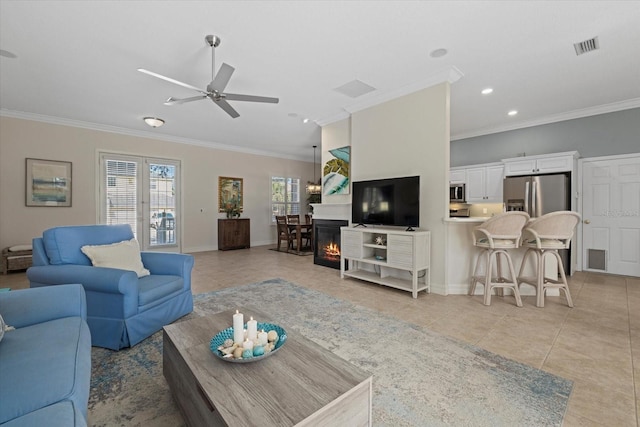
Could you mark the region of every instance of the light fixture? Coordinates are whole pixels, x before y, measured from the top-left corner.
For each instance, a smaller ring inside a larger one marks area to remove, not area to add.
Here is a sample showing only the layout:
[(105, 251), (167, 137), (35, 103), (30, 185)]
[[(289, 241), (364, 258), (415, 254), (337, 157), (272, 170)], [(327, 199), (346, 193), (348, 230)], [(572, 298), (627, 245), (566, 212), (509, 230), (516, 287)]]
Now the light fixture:
[(314, 154), (314, 158), (313, 162), (314, 180), (312, 183), (307, 183), (306, 190), (307, 194), (320, 194), (321, 192), (321, 185), (316, 183), (316, 150), (317, 146), (313, 144)]
[(447, 49), (443, 48), (438, 48), (440, 49), (436, 49), (430, 52), (430, 56), (433, 58), (439, 58), (444, 56), (448, 53)]
[(163, 119), (152, 117), (144, 117), (144, 122), (151, 127), (156, 128), (161, 126), (165, 123)]
[(518, 114), (518, 111), (516, 110), (512, 110), (507, 113), (510, 116), (514, 116)]
[(481, 91), (481, 92), (483, 95), (487, 95), (492, 93), (493, 91), (493, 89), (491, 88), (486, 88)]

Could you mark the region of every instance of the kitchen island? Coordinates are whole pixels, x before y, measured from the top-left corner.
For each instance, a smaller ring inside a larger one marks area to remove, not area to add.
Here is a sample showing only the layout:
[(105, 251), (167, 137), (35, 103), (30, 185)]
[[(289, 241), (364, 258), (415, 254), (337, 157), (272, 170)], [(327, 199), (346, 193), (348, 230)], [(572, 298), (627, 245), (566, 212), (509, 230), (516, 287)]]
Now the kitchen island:
[[(463, 295), (468, 293), (471, 277), (473, 273), (478, 253), (482, 250), (473, 245), (472, 233), (474, 228), (488, 219), (487, 217), (471, 217), (461, 218), (447, 218), (443, 219), (446, 226), (446, 255), (447, 265), (445, 271), (445, 281), (447, 288), (445, 295)], [(526, 249), (518, 248), (509, 252), (513, 262), (516, 274), (518, 274)], [(557, 277), (557, 265), (554, 260), (548, 257), (545, 267), (547, 277)], [(535, 295), (534, 286), (524, 285), (520, 289), (521, 295)], [(547, 289), (546, 296), (559, 296), (559, 289)], [(528, 262), (527, 269), (524, 275), (530, 275), (533, 270), (533, 263)], [(475, 295), (483, 295), (484, 287), (480, 284), (476, 288)], [(505, 289), (505, 295), (511, 295), (511, 289)]]

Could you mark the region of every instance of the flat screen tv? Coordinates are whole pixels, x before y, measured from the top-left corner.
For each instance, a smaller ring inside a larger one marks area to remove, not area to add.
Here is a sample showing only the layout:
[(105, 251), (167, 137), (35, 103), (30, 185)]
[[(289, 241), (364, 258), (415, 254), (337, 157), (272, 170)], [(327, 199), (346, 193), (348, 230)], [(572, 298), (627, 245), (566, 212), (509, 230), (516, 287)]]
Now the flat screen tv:
[(352, 185), (352, 224), (357, 225), (368, 225), (402, 226), (409, 228), (419, 226), (420, 190), (420, 176), (415, 176), (361, 181), (354, 181)]

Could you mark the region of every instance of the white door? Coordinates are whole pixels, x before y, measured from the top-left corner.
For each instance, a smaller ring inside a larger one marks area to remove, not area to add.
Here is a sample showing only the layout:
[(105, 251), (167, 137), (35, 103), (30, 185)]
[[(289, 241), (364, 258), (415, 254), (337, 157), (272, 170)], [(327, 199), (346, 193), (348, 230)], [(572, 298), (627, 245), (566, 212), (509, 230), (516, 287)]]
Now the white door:
[(108, 153), (100, 153), (100, 182), (99, 186), (100, 202), (100, 213), (99, 222), (105, 224), (129, 224), (140, 244), (142, 250), (158, 249), (180, 251), (179, 191), (180, 161), (149, 158)]
[(583, 246), (583, 269), (590, 271), (603, 271), (608, 273), (640, 277), (640, 154), (583, 161), (583, 222), (582, 226)]

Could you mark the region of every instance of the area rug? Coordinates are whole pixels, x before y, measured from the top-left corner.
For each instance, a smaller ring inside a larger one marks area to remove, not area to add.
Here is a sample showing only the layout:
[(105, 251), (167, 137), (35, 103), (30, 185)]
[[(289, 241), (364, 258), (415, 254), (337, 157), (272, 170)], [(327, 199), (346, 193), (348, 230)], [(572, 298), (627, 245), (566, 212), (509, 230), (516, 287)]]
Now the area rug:
[[(373, 375), (373, 417), (375, 426), (561, 426), (572, 386), (572, 382), (423, 328), (325, 294), (298, 286), (280, 279), (266, 281), (194, 296), (195, 308), (185, 319), (247, 305), (258, 307), (280, 322), (282, 326), (302, 334), (334, 353)], [(133, 348), (117, 352), (93, 347), (91, 390), (89, 402), (89, 424), (97, 426), (180, 426), (184, 424), (162, 374), (162, 333), (158, 332)]]
[(303, 249), (302, 251), (298, 252), (294, 250), (286, 251), (284, 249), (279, 251), (277, 248), (271, 248), (268, 250), (287, 254), (289, 254), (301, 256), (309, 256), (314, 255), (314, 254), (313, 250)]

